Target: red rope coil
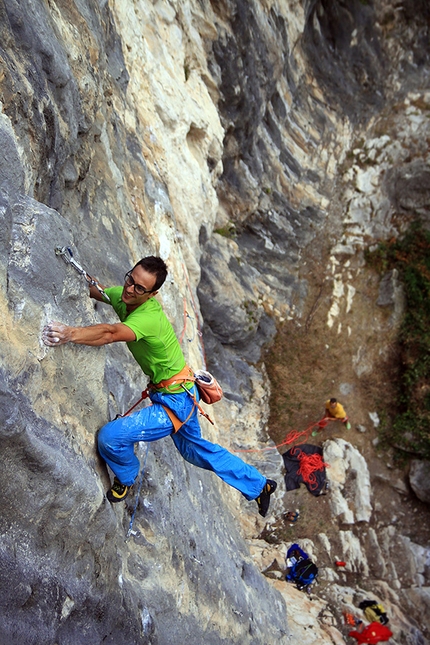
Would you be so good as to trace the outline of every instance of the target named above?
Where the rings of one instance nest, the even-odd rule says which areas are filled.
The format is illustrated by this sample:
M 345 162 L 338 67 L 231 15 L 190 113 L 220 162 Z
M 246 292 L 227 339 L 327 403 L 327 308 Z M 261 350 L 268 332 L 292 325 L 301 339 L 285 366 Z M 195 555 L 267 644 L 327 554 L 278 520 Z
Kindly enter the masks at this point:
M 304 482 L 308 484 L 310 490 L 316 490 L 318 487 L 318 483 L 316 479 L 315 472 L 322 471 L 325 467 L 329 467 L 329 464 L 323 462 L 321 455 L 317 453 L 311 454 L 306 454 L 297 447 L 292 449 L 291 450 L 291 454 L 297 457 L 300 463 L 298 473 L 302 478 Z

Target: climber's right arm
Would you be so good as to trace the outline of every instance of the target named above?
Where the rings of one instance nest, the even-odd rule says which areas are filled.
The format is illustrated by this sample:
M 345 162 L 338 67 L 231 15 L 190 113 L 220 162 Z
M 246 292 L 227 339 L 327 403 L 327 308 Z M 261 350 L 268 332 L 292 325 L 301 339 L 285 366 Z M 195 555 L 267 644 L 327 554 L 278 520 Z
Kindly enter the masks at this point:
M 131 342 L 136 340 L 136 335 L 129 327 L 121 323 L 111 324 L 98 324 L 86 327 L 74 327 L 63 324 L 59 322 L 52 322 L 45 326 L 42 336 L 42 339 L 45 345 L 53 347 L 71 342 L 72 343 L 93 346 L 101 346 L 115 342 Z

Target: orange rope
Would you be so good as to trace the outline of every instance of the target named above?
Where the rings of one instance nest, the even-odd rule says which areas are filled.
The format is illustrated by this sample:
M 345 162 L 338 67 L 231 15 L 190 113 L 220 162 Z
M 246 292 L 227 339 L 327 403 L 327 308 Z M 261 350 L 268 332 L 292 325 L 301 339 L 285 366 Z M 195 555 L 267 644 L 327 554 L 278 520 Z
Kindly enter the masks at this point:
M 200 339 L 200 346 L 204 367 L 205 370 L 207 364 L 205 350 L 203 340 L 203 335 L 201 330 L 199 314 L 198 310 L 195 303 L 194 297 L 187 272 L 184 263 L 182 263 L 183 270 L 187 284 L 190 294 L 191 303 L 194 314 L 196 319 L 197 329 L 197 333 Z
M 232 452 L 250 453 L 257 452 L 261 452 L 269 450 L 275 450 L 285 445 L 289 445 L 294 443 L 301 437 L 308 436 L 314 428 L 319 427 L 317 428 L 323 429 L 327 425 L 329 421 L 334 421 L 334 418 L 325 417 L 319 421 L 312 424 L 302 431 L 293 430 L 288 433 L 285 438 L 281 443 L 276 445 L 272 447 L 268 447 L 260 449 L 237 449 Z
M 297 457 L 300 463 L 297 473 L 301 476 L 304 482 L 308 484 L 310 490 L 316 490 L 318 487 L 318 483 L 314 473 L 318 471 L 324 470 L 325 467 L 329 467 L 329 464 L 323 462 L 321 455 L 316 453 L 310 455 L 303 452 L 297 446 L 291 450 L 291 455 Z
M 186 299 L 184 296 L 183 301 L 183 328 L 179 341 L 181 345 L 182 342 L 185 334 L 187 322 L 188 313 L 186 307 Z
M 141 393 L 141 398 L 128 410 L 123 414 L 117 414 L 115 418 L 115 420 L 121 417 L 125 417 L 129 415 L 134 408 L 135 408 L 145 399 L 149 397 L 148 387 Z

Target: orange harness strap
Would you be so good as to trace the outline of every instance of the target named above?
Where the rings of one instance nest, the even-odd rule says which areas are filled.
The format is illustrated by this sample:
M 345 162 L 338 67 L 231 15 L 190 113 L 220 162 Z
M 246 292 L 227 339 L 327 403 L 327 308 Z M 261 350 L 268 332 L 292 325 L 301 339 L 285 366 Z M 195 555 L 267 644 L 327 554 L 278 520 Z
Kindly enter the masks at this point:
M 183 422 L 180 421 L 171 409 L 164 405 L 162 406 L 168 415 L 173 424 L 175 433 L 190 419 L 196 407 L 199 411 L 201 415 L 205 417 L 213 426 L 215 424 L 210 417 L 203 409 L 200 405 L 195 396 L 195 395 L 185 388 L 183 384 L 181 384 L 183 391 L 187 393 L 191 397 L 193 401 L 193 406 L 186 420 Z
M 203 409 L 197 400 L 194 394 L 192 393 L 188 390 L 182 385 L 183 390 L 193 399 L 194 403 L 194 407 L 197 407 L 201 415 L 205 417 L 213 426 L 215 424 L 214 423 L 210 417 Z
M 169 417 L 173 425 L 174 429 L 174 433 L 176 433 L 191 417 L 194 411 L 195 407 L 194 405 L 193 408 L 192 408 L 186 420 L 182 422 L 179 419 L 174 413 L 171 409 L 164 405 L 162 405 L 163 408 Z
M 127 416 L 141 401 L 149 396 L 148 390 L 152 387 L 156 389 L 161 389 L 173 385 L 178 385 L 178 390 L 183 390 L 192 398 L 194 404 L 186 420 L 181 422 L 171 409 L 164 405 L 162 405 L 163 408 L 168 415 L 173 425 L 175 433 L 190 419 L 196 407 L 197 407 L 201 414 L 206 417 L 213 426 L 215 424 L 199 404 L 195 396 L 183 386 L 185 382 L 196 382 L 193 371 L 189 366 L 185 366 L 180 372 L 169 379 L 160 382 L 156 384 L 150 384 L 147 389 L 143 392 L 140 400 L 135 404 L 123 415 L 117 415 L 120 416 Z
M 185 423 L 186 423 L 191 416 L 196 406 L 202 416 L 204 416 L 213 426 L 214 423 L 207 413 L 203 409 L 197 400 L 194 394 L 189 391 L 183 384 L 187 382 L 197 382 L 193 371 L 187 364 L 180 372 L 169 379 L 165 380 L 153 385 L 156 389 L 159 389 L 178 384 L 178 389 L 181 389 L 187 393 L 193 400 L 194 404 L 189 416 L 188 417 L 185 422 L 180 422 L 171 410 L 163 406 L 172 422 L 176 431 Z
M 186 382 L 194 382 L 195 378 L 193 372 L 190 367 L 186 365 L 179 373 L 170 378 L 155 384 L 151 384 L 151 386 L 158 390 L 167 387 L 177 385 L 178 389 L 182 389 L 183 384 Z M 180 421 L 171 409 L 164 405 L 161 405 L 169 417 L 173 425 L 175 433 L 190 419 L 194 411 L 195 405 L 194 405 L 187 418 L 184 422 Z
M 152 385 L 156 390 L 168 387 L 176 384 L 180 387 L 182 383 L 189 382 L 195 382 L 194 374 L 191 368 L 186 365 L 179 373 L 168 379 Z

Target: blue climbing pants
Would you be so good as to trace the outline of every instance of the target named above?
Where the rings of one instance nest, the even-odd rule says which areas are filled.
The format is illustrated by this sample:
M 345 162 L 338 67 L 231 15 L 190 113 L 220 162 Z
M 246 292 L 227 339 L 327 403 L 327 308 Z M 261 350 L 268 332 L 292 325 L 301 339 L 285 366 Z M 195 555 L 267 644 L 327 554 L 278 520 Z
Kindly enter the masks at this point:
M 134 451 L 134 443 L 142 441 L 152 442 L 171 434 L 176 447 L 184 459 L 195 466 L 212 471 L 228 484 L 241 492 L 248 501 L 260 496 L 267 479 L 254 467 L 246 463 L 218 444 L 214 444 L 202 438 L 198 417 L 198 409 L 195 408 L 190 418 L 177 432 L 173 434 L 173 424 L 161 404 L 165 405 L 173 411 L 180 421 L 185 421 L 192 410 L 193 401 L 189 393 L 169 394 L 156 392 L 150 394 L 153 404 L 133 414 L 111 421 L 101 428 L 98 437 L 98 445 L 99 453 L 122 484 L 132 485 L 138 474 L 140 465 Z

